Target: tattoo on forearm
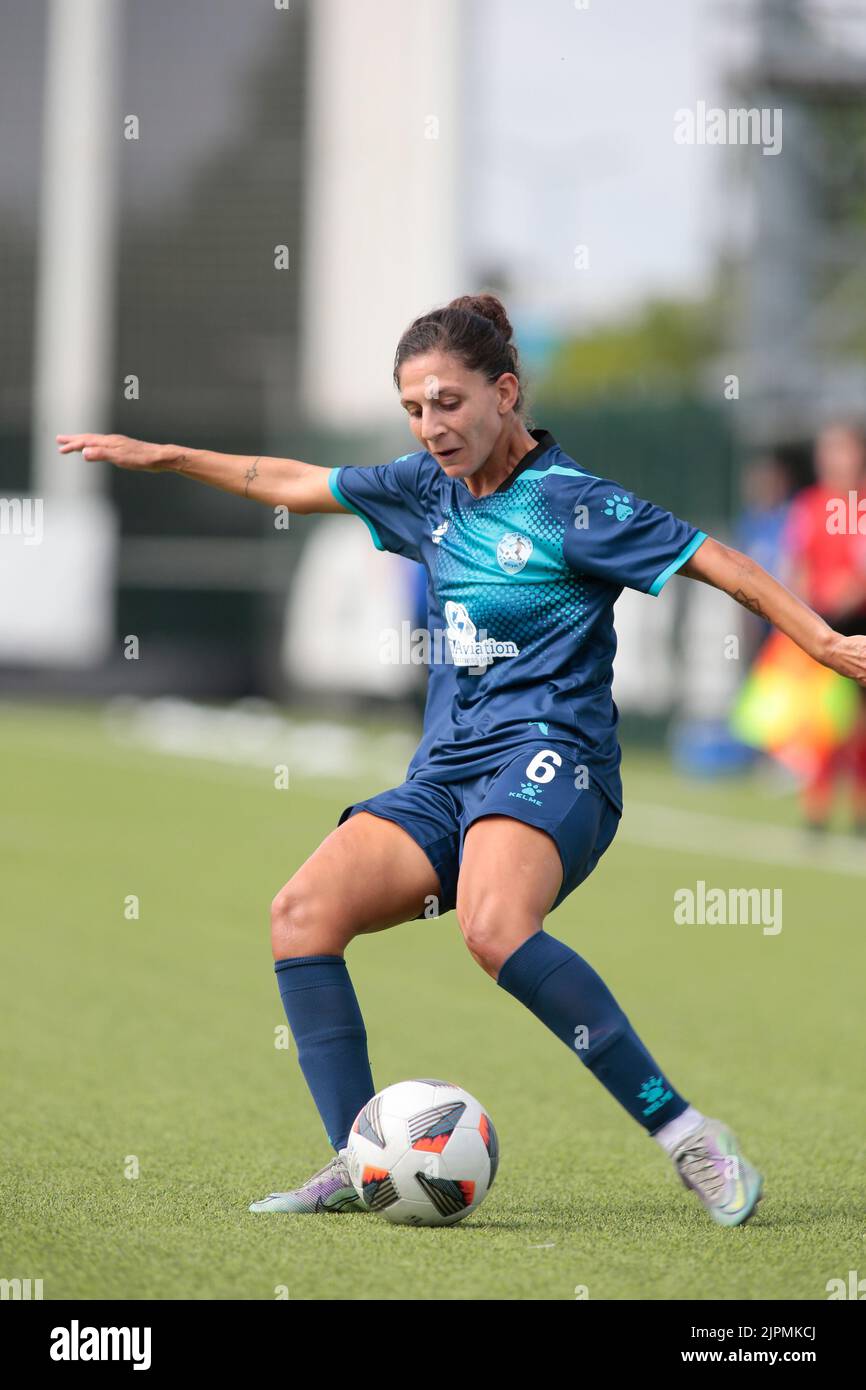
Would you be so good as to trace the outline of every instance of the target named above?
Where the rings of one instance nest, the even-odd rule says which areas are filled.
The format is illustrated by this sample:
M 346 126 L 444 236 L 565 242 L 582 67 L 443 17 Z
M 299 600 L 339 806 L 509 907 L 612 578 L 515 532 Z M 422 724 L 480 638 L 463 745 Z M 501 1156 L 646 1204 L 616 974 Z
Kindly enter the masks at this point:
M 726 590 L 732 598 L 758 617 L 766 621 L 771 621 L 766 613 L 763 611 L 757 598 L 751 597 L 741 588 L 738 588 L 734 591 Z
M 244 491 L 244 496 L 248 495 L 250 485 L 257 475 L 258 471 L 257 466 L 261 456 L 258 456 L 245 474 L 246 484 Z

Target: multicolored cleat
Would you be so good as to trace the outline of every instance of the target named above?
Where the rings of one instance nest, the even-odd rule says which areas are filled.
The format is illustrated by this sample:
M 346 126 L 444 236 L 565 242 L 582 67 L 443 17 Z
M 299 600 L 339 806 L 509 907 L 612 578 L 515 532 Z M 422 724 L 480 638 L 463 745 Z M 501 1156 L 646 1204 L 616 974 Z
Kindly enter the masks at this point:
M 706 1118 L 696 1130 L 686 1136 L 670 1155 L 684 1185 L 696 1194 L 716 1223 L 728 1227 L 740 1225 L 750 1218 L 763 1194 L 763 1177 L 745 1158 L 732 1131 L 719 1120 Z
M 366 1210 L 352 1183 L 344 1158 L 339 1153 L 299 1188 L 288 1192 L 271 1194 L 264 1199 L 250 1204 L 249 1211 L 254 1212 L 278 1212 L 298 1214 L 310 1214 L 351 1210 Z

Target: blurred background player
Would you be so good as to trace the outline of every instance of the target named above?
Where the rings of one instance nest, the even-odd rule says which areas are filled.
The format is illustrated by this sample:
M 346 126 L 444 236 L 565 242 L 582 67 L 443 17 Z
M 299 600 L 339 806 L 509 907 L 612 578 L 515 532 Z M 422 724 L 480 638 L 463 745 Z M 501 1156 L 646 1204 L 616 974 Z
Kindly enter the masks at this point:
M 757 457 L 745 468 L 742 481 L 742 494 L 745 505 L 734 527 L 734 541 L 738 549 L 752 558 L 777 579 L 782 577 L 784 558 L 784 533 L 789 511 L 793 484 L 790 469 L 781 454 L 769 452 Z M 770 623 L 752 614 L 743 614 L 744 670 L 748 667 L 771 629 Z
M 815 482 L 801 491 L 793 500 L 781 539 L 784 551 L 783 570 L 785 581 L 839 633 L 850 634 L 866 631 L 866 516 L 860 517 L 859 507 L 866 511 L 866 445 L 861 427 L 843 422 L 827 425 L 817 436 L 814 453 Z M 808 826 L 819 833 L 829 825 L 837 782 L 845 773 L 850 778 L 853 828 L 858 834 L 866 834 L 866 695 L 861 687 L 859 716 L 850 737 L 821 757 L 802 790 L 802 810 Z

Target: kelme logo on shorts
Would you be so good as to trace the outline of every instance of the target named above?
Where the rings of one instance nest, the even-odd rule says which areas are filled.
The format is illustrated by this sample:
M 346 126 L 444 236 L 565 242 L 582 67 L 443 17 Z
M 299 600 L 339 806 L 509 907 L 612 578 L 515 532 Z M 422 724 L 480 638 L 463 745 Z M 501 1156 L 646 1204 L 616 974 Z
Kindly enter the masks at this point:
M 540 804 L 543 789 L 534 783 L 526 781 L 522 781 L 520 785 L 520 790 L 516 792 L 514 791 L 507 793 L 511 797 L 524 800 L 536 805 Z
M 497 561 L 500 567 L 508 574 L 515 574 L 524 568 L 533 551 L 533 544 L 530 538 L 521 533 L 511 532 L 503 536 L 497 544 Z
M 499 658 L 519 655 L 519 649 L 513 641 L 501 641 L 488 637 L 478 638 L 476 627 L 464 604 L 448 600 L 445 605 L 444 614 L 447 631 L 447 636 L 454 664 L 458 666 L 471 667 L 484 666 Z

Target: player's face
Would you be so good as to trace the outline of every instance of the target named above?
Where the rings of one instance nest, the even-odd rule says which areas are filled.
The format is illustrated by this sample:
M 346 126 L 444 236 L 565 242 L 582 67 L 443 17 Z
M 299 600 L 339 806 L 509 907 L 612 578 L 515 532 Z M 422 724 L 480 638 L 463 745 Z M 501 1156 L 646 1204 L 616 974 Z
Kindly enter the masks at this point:
M 855 488 L 863 483 L 864 473 L 864 444 L 854 432 L 842 426 L 829 426 L 818 437 L 816 452 L 816 472 L 820 481 L 826 485 L 845 490 Z
M 480 372 L 470 370 L 448 354 L 435 352 L 406 360 L 400 371 L 401 402 L 408 415 L 411 430 L 421 446 L 432 454 L 449 477 L 464 478 L 476 473 L 489 458 L 502 429 L 504 418 L 513 406 L 517 393 L 517 379 L 510 373 L 503 374 L 496 383 L 489 383 Z

